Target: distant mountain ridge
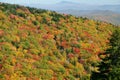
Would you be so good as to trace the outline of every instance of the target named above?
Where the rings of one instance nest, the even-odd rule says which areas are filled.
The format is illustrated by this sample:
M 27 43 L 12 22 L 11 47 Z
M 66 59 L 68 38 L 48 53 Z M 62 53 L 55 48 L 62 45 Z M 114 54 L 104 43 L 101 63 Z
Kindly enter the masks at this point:
M 119 11 L 120 7 L 120 5 L 99 5 L 93 4 L 95 5 L 91 4 L 86 4 L 76 3 L 67 1 L 63 1 L 55 4 L 48 4 L 50 5 L 46 4 L 48 5 L 44 4 L 44 5 L 37 3 L 39 4 L 24 4 L 28 6 L 40 8 L 52 10 L 56 11 L 61 10 L 72 10 L 70 9 L 79 10 L 108 10 L 113 11 L 119 13 L 120 13 L 120 9 Z
M 86 18 L 97 20 L 103 21 L 114 24 L 115 25 L 120 25 L 120 14 L 112 11 L 106 10 L 62 10 L 64 11 L 61 10 L 56 12 L 62 13 L 71 14 L 75 16 L 88 17 Z
M 114 5 L 109 5 L 111 4 L 107 5 L 109 4 L 105 5 L 87 4 L 78 3 L 67 1 L 63 1 L 55 4 L 39 4 L 41 3 L 33 4 L 24 4 L 22 5 L 32 7 L 39 8 L 49 10 L 55 11 L 59 13 L 72 14 L 70 15 L 79 16 L 86 17 L 92 19 L 103 21 L 114 24 L 115 25 L 120 25 L 120 4 Z

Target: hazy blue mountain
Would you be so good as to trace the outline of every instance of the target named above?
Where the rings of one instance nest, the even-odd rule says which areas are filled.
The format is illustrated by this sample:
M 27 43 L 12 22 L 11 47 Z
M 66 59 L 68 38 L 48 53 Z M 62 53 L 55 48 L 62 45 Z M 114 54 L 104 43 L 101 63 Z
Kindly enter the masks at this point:
M 91 19 L 103 21 L 117 25 L 120 25 L 120 14 L 110 11 L 105 11 L 107 10 L 103 11 L 104 10 L 100 11 L 94 11 L 88 14 L 84 15 L 81 16 L 89 18 Z
M 120 5 L 102 5 L 104 6 L 100 6 L 96 9 L 101 10 L 109 10 L 120 13 Z

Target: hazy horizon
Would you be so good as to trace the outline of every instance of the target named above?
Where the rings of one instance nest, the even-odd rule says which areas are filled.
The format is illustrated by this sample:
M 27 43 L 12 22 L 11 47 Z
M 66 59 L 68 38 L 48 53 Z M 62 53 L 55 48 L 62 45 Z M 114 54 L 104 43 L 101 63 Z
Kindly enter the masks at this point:
M 50 0 L 52 1 L 48 0 L 0 0 L 0 2 L 2 2 L 14 4 L 54 4 L 64 1 L 78 3 L 85 4 L 89 4 L 102 5 L 116 5 L 120 4 L 120 0 L 99 0 L 101 1 L 95 0 L 90 1 L 92 0 L 74 0 L 76 1 L 70 0 Z

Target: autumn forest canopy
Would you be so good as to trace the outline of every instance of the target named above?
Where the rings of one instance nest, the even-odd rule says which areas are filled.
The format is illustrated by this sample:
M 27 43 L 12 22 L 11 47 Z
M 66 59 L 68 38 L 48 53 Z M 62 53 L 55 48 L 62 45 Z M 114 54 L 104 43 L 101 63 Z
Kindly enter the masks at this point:
M 120 31 L 119 27 L 105 22 L 96 21 L 85 18 L 72 16 L 73 15 L 60 14 L 53 11 L 46 10 L 27 7 L 17 5 L 13 5 L 4 3 L 0 3 L 0 80 L 120 80 Z

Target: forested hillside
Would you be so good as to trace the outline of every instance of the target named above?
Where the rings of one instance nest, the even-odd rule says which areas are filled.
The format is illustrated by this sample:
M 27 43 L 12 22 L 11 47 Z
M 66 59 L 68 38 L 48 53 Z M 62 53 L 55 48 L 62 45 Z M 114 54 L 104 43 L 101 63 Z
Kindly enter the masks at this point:
M 116 29 L 114 25 L 103 22 L 99 22 L 85 18 L 73 17 L 75 16 L 63 14 L 58 14 L 58 13 L 40 9 L 31 8 L 15 5 L 6 4 L 0 3 L 0 80 L 90 80 L 91 74 L 92 76 L 92 72 L 98 72 L 100 71 L 98 67 L 98 66 L 102 59 L 99 55 L 102 53 L 106 52 L 107 49 L 110 48 L 109 41 L 110 43 L 111 36 L 115 29 Z

